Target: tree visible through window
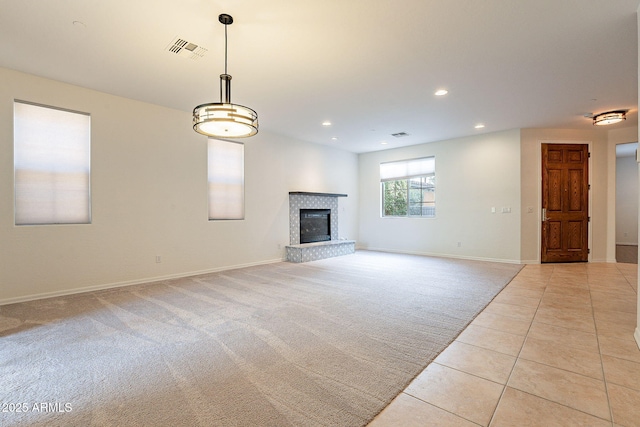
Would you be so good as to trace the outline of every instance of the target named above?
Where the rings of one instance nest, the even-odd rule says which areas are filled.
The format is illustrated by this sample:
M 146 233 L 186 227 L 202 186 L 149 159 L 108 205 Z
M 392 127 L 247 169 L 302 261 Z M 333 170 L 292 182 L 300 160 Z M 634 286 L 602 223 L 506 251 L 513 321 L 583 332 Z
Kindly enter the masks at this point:
M 391 181 L 383 182 L 383 196 L 384 216 L 406 216 L 408 212 L 407 194 L 407 180 L 397 180 Z
M 435 157 L 424 158 L 397 162 L 384 163 L 380 164 L 380 174 L 382 190 L 382 215 L 386 217 L 435 217 Z

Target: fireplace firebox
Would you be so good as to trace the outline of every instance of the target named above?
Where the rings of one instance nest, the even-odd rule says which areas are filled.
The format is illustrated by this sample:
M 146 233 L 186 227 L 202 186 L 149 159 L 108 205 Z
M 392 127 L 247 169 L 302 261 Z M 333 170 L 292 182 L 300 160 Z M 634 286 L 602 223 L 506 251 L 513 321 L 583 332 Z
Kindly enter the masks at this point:
M 300 244 L 318 242 L 331 240 L 331 228 L 330 223 L 331 209 L 300 209 Z

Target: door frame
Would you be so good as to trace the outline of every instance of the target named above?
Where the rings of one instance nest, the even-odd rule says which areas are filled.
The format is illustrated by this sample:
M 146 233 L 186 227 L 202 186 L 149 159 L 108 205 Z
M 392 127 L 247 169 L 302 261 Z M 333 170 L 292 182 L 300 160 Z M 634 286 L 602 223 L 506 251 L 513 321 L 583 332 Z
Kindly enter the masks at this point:
M 618 242 L 617 237 L 618 223 L 617 219 L 618 203 L 618 192 L 617 183 L 618 179 L 617 154 L 617 145 L 636 144 L 636 154 L 633 156 L 638 166 L 638 172 L 640 177 L 640 141 L 631 141 L 629 142 L 615 142 L 613 145 L 612 157 L 615 159 L 612 165 L 613 173 L 612 181 L 613 179 L 614 202 L 610 208 L 608 215 L 610 215 L 614 218 L 613 241 L 613 261 L 606 260 L 609 262 L 617 263 L 616 256 Z M 640 199 L 638 199 L 639 203 L 639 212 L 640 210 Z M 640 232 L 639 230 L 638 238 L 640 239 Z M 639 246 L 640 248 L 640 241 Z
M 578 144 L 587 145 L 589 153 L 592 153 L 592 141 L 562 140 L 538 140 L 537 148 L 538 152 L 537 159 L 537 169 L 538 173 L 537 182 L 537 262 L 541 265 L 542 237 L 542 144 Z M 587 262 L 592 262 L 592 251 L 591 253 L 593 235 L 592 228 L 592 221 L 588 221 L 588 246 L 589 250 Z M 588 180 L 589 188 L 592 188 L 592 181 L 593 173 L 591 156 L 588 157 L 588 169 L 589 167 Z M 589 217 L 592 217 L 592 190 L 590 190 L 588 196 L 588 203 Z

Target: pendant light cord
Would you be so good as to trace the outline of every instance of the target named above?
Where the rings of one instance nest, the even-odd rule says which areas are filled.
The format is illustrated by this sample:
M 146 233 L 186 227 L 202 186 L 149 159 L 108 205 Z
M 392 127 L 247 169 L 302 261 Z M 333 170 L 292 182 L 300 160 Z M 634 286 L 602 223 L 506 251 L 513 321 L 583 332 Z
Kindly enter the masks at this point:
M 227 72 L 227 29 L 228 25 L 226 24 L 224 25 L 225 29 L 225 74 L 229 74 Z
M 220 95 L 221 103 L 231 103 L 231 88 L 230 83 L 231 77 L 228 73 L 228 25 L 233 24 L 233 19 L 230 15 L 224 14 L 219 15 L 219 20 L 224 26 L 225 33 L 224 34 L 224 74 L 220 75 L 221 80 L 220 83 Z

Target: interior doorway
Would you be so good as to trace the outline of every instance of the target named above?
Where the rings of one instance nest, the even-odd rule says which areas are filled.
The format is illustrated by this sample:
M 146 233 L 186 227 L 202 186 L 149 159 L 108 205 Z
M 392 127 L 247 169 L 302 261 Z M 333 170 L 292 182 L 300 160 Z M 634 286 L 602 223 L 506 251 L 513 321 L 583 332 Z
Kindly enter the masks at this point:
M 616 144 L 616 214 L 615 218 L 616 230 L 616 261 L 624 263 L 638 263 L 638 164 L 636 158 L 638 143 Z

